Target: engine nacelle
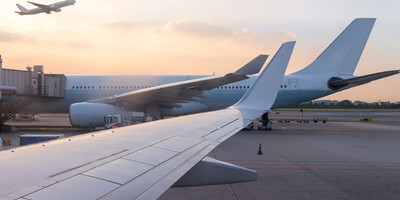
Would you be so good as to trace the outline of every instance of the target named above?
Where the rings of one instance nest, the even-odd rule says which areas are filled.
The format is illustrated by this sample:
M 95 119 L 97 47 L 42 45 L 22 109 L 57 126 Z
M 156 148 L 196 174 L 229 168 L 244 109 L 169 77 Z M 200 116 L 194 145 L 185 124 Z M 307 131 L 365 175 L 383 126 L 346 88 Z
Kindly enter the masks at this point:
M 59 8 L 54 11 L 56 12 L 61 12 L 61 9 Z
M 104 120 L 104 116 L 111 114 L 119 114 L 124 112 L 123 108 L 107 104 L 99 103 L 86 103 L 82 102 L 84 103 L 76 103 L 71 105 L 69 111 L 69 113 L 70 121 L 73 126 L 84 127 L 91 127 L 104 126 L 105 124 Z

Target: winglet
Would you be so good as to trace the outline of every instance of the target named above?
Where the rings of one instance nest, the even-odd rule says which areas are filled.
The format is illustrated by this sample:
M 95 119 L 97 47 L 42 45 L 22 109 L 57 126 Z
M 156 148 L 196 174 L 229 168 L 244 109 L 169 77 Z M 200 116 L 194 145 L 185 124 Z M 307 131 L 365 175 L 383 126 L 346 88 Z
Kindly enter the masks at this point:
M 239 102 L 232 106 L 235 108 L 242 109 L 260 110 L 264 113 L 270 109 L 273 104 L 275 100 L 285 72 L 293 50 L 296 41 L 291 41 L 283 44 L 269 63 L 258 77 L 250 88 L 242 98 Z
M 250 75 L 259 73 L 265 62 L 268 57 L 268 55 L 259 55 L 248 63 L 233 73 L 238 74 Z

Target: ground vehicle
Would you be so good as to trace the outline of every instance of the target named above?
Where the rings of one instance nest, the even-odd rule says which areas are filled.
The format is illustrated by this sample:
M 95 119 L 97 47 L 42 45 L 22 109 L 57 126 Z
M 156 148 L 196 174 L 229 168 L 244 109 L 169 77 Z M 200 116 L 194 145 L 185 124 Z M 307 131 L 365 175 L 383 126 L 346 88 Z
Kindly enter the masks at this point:
M 17 114 L 13 119 L 16 121 L 29 121 L 38 120 L 40 119 L 39 115 L 33 114 Z
M 106 116 L 104 116 L 105 128 L 107 129 L 114 128 L 131 125 L 145 122 L 152 121 L 152 118 L 148 116 L 146 118 L 144 112 L 124 112 L 120 114 L 110 114 Z

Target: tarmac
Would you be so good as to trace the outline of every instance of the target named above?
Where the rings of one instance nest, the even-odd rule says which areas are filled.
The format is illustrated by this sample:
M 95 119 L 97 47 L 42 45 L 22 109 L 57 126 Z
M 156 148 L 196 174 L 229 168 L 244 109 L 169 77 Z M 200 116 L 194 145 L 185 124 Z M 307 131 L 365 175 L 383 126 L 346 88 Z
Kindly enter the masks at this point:
M 328 123 L 297 123 L 293 120 L 289 123 L 280 123 L 274 120 L 272 131 L 242 131 L 224 142 L 211 152 L 209 156 L 258 171 L 258 180 L 251 182 L 222 185 L 179 188 L 171 188 L 159 198 L 163 200 L 179 199 L 297 199 L 400 199 L 400 110 L 351 110 L 304 110 L 304 119 L 316 117 L 328 117 Z M 287 109 L 272 112 L 269 116 L 273 119 L 295 119 L 300 117 L 299 111 Z M 12 138 L 13 144 L 17 146 L 18 134 L 33 133 L 25 130 L 15 134 L 0 134 L 3 138 L 8 136 Z M 69 133 L 65 136 L 83 133 L 83 130 L 67 131 L 63 130 L 50 133 Z M 372 118 L 373 122 L 357 122 L 358 118 Z M 259 143 L 262 147 L 263 155 L 257 155 Z M 41 118 L 40 121 L 51 120 L 48 118 Z M 35 122 L 24 122 L 33 126 Z M 53 121 L 53 125 L 57 124 Z

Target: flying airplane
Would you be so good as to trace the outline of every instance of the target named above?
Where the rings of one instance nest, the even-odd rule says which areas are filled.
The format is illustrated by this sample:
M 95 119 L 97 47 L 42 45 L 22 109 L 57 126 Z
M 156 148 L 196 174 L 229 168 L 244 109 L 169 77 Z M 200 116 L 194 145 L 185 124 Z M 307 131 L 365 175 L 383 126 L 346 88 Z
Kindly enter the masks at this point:
M 249 79 L 219 86 L 214 89 L 204 88 L 194 85 L 183 88 L 179 86 L 167 85 L 179 81 L 187 81 L 202 78 L 209 78 L 213 76 L 189 75 L 91 75 L 67 75 L 65 98 L 56 100 L 50 99 L 45 99 L 27 108 L 26 112 L 44 113 L 51 112 L 69 112 L 72 125 L 80 127 L 87 127 L 104 126 L 104 116 L 112 113 L 116 113 L 128 110 L 142 112 L 156 116 L 176 116 L 221 109 L 232 105 L 239 100 L 258 76 L 253 74 Z M 382 78 L 400 73 L 400 70 L 387 71 L 361 76 L 353 76 L 354 72 L 362 53 L 376 19 L 372 18 L 357 18 L 309 65 L 300 71 L 284 76 L 278 96 L 272 108 L 278 108 L 297 104 L 319 98 Z M 169 86 L 173 87 L 168 91 Z
M 96 132 L 49 142 L 42 143 L 0 152 L 0 199 L 7 199 L 104 199 L 156 199 L 172 186 L 192 186 L 233 183 L 256 180 L 258 175 L 255 171 L 206 157 L 210 151 L 239 131 L 244 127 L 270 109 L 276 97 L 294 46 L 295 42 L 287 42 L 282 45 L 272 60 L 258 77 L 247 92 L 235 105 L 222 110 L 167 119 L 143 124 Z
M 28 1 L 28 3 L 35 5 L 38 8 L 31 9 L 29 10 L 18 4 L 16 4 L 20 11 L 14 11 L 20 15 L 31 15 L 45 12 L 43 13 L 51 14 L 52 10 L 54 12 L 60 12 L 62 7 L 71 6 L 69 5 L 73 5 L 77 2 L 74 0 L 65 0 L 60 2 L 59 2 L 48 5 L 45 5 Z

